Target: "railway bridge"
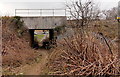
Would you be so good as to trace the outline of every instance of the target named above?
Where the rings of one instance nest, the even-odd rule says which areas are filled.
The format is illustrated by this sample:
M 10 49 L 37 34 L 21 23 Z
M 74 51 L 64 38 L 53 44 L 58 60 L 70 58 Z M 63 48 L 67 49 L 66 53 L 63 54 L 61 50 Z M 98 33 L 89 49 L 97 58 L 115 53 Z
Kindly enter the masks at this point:
M 21 21 L 25 22 L 24 23 L 24 26 L 28 28 L 31 36 L 31 44 L 33 47 L 34 43 L 34 34 L 35 30 L 48 30 L 49 32 L 49 40 L 53 40 L 54 38 L 54 28 L 61 26 L 66 26 L 67 20 L 66 14 L 66 10 L 64 9 L 15 9 L 15 16 L 20 16 Z M 44 13 L 44 11 L 47 12 L 52 13 L 49 15 Z M 56 14 L 56 12 L 58 13 L 60 14 Z

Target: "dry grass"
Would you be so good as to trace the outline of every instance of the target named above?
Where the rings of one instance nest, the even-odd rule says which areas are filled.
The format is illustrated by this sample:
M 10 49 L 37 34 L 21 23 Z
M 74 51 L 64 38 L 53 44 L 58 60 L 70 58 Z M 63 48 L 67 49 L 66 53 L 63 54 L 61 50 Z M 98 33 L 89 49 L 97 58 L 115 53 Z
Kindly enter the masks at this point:
M 116 44 L 112 43 L 110 44 L 111 52 L 108 46 L 105 42 L 103 42 L 95 37 L 96 36 L 91 35 L 91 33 L 86 33 L 85 36 L 80 37 L 82 36 L 79 34 L 77 34 L 72 37 L 65 38 L 63 42 L 62 40 L 61 46 L 55 51 L 57 52 L 61 52 L 62 54 L 53 59 L 49 66 L 51 72 L 48 73 L 55 75 L 86 75 L 84 76 L 93 75 L 115 75 L 120 74 L 120 64 L 119 66 L 120 60 L 118 58 L 118 48 Z
M 89 31 L 92 31 L 98 33 L 96 32 L 100 32 L 103 33 L 105 37 L 112 39 L 112 40 L 118 36 L 118 32 L 119 28 L 118 29 L 118 24 L 117 20 L 102 20 L 98 21 L 93 21 L 91 24 L 90 22 L 90 26 Z
M 38 54 L 36 51 L 37 50 L 32 49 L 30 46 L 30 41 L 29 37 L 30 37 L 28 33 L 27 34 L 27 30 L 23 35 L 23 36 L 20 37 L 18 36 L 17 27 L 15 23 L 15 20 L 11 17 L 3 17 L 2 28 L 2 60 L 3 70 L 6 69 L 8 69 L 9 67 L 10 70 L 15 67 L 18 67 L 24 64 L 28 63 L 28 64 L 36 58 Z

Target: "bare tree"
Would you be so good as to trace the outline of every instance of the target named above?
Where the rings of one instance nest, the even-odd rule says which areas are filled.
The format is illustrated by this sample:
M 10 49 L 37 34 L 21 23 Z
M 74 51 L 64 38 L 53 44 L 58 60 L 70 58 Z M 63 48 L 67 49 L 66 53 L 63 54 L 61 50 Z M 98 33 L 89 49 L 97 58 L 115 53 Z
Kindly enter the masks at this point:
M 112 9 L 107 10 L 103 10 L 102 12 L 105 17 L 106 20 L 111 20 L 112 18 L 112 20 L 115 19 L 116 19 L 117 15 L 117 7 L 113 7 Z
M 112 18 L 115 19 L 116 19 L 118 11 L 118 7 L 113 7 L 111 10 Z
M 94 4 L 92 0 L 87 0 L 84 2 L 81 0 L 77 0 L 79 1 L 74 1 L 76 2 L 72 1 L 72 2 L 69 6 L 67 3 L 68 10 L 73 20 L 74 18 L 75 22 L 74 21 L 75 25 L 74 26 L 78 28 L 85 26 L 87 26 L 90 21 L 93 17 L 94 16 L 96 15 L 96 18 L 100 12 L 100 11 L 97 10 L 97 13 L 94 13 Z
M 94 16 L 90 17 L 95 20 L 99 20 L 101 16 L 101 11 L 98 7 L 97 5 L 93 7 L 93 11 L 92 15 Z
M 109 17 L 109 11 L 105 10 L 102 11 L 102 12 L 105 17 L 105 19 L 108 19 Z

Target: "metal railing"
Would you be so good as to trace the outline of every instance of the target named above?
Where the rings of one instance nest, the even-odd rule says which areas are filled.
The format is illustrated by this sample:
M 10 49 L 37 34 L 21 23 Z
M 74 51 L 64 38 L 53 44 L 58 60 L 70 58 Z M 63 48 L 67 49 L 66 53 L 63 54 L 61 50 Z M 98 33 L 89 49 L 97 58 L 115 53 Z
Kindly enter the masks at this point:
M 56 14 L 56 12 L 57 10 L 60 14 L 62 14 L 62 16 L 66 16 L 66 9 L 15 9 L 15 16 L 23 16 L 21 15 L 25 16 L 23 15 L 28 16 L 36 16 L 34 15 L 40 16 L 44 16 L 45 15 L 44 12 L 47 13 L 49 13 L 50 16 L 57 16 L 55 15 L 59 16 L 61 16 Z M 47 14 L 46 15 L 47 17 Z M 61 12 L 61 13 L 60 13 L 60 12 Z

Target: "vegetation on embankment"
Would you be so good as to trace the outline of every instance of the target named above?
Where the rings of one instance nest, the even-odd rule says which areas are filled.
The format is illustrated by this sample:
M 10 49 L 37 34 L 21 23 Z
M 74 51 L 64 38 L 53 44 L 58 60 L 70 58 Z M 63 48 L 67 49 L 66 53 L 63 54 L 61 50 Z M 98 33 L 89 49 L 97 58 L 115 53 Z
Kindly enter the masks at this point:
M 99 21 L 93 21 L 88 25 L 90 25 L 88 29 L 88 31 L 91 31 L 96 33 L 100 32 L 98 33 L 103 33 L 105 37 L 109 38 L 113 40 L 114 38 L 118 37 L 118 33 L 119 29 L 117 20 L 101 20 Z
M 118 75 L 120 72 L 120 64 L 118 48 L 117 43 L 105 40 L 104 37 L 107 37 L 112 39 L 116 37 L 117 37 L 118 30 L 117 25 L 118 27 L 117 22 L 113 21 L 97 21 L 97 23 L 93 22 L 91 26 L 89 26 L 84 29 L 83 28 L 83 32 L 81 35 L 81 31 L 77 29 L 74 28 L 73 30 L 76 31 L 76 35 L 75 33 L 72 37 L 68 37 L 58 43 L 61 45 L 57 47 L 54 51 L 55 54 L 51 56 L 50 57 L 50 62 L 48 65 L 48 69 L 50 69 L 46 72 L 51 75 L 81 75 L 86 76 L 90 75 L 94 76 L 101 75 Z M 97 34 L 99 31 L 100 34 L 104 34 L 99 38 L 92 34 L 95 33 Z
M 56 75 L 86 75 L 84 76 L 93 75 L 116 75 L 120 73 L 119 68 L 120 68 L 119 63 L 120 62 L 118 58 L 118 52 L 117 45 L 112 44 L 114 45 L 112 46 L 111 44 L 111 51 L 109 49 L 107 45 L 94 37 L 94 36 L 89 35 L 85 37 L 81 38 L 80 35 L 75 35 L 75 36 L 68 38 L 64 39 L 64 40 L 61 44 L 63 45 L 58 48 L 57 48 L 56 53 L 58 54 L 57 52 L 60 52 L 59 55 L 52 58 L 50 62 L 51 62 L 48 66 L 48 68 L 51 70 L 47 73 L 49 74 Z M 112 51 L 112 53 L 110 52 Z
M 29 64 L 33 61 L 34 61 L 37 56 L 39 56 L 38 52 L 30 47 L 30 37 L 28 29 L 24 27 L 23 21 L 22 20 L 21 22 L 19 17 L 12 17 L 4 16 L 6 17 L 2 17 L 2 57 L 3 73 L 5 69 L 6 70 L 13 71 L 12 67 L 13 68 L 18 67 L 25 64 Z
M 88 33 L 89 32 L 102 33 L 104 34 L 104 36 L 113 40 L 114 38 L 118 37 L 118 33 L 119 29 L 117 20 L 94 20 L 90 21 L 90 22 L 87 27 L 86 25 L 85 28 Z M 72 20 L 70 20 L 66 23 L 68 23 L 68 27 L 73 27 L 74 29 L 74 23 L 76 23 L 74 19 L 74 21 Z
M 55 27 L 54 29 L 57 33 L 57 35 L 63 34 L 66 30 L 65 31 L 65 26 L 57 26 L 59 27 Z

